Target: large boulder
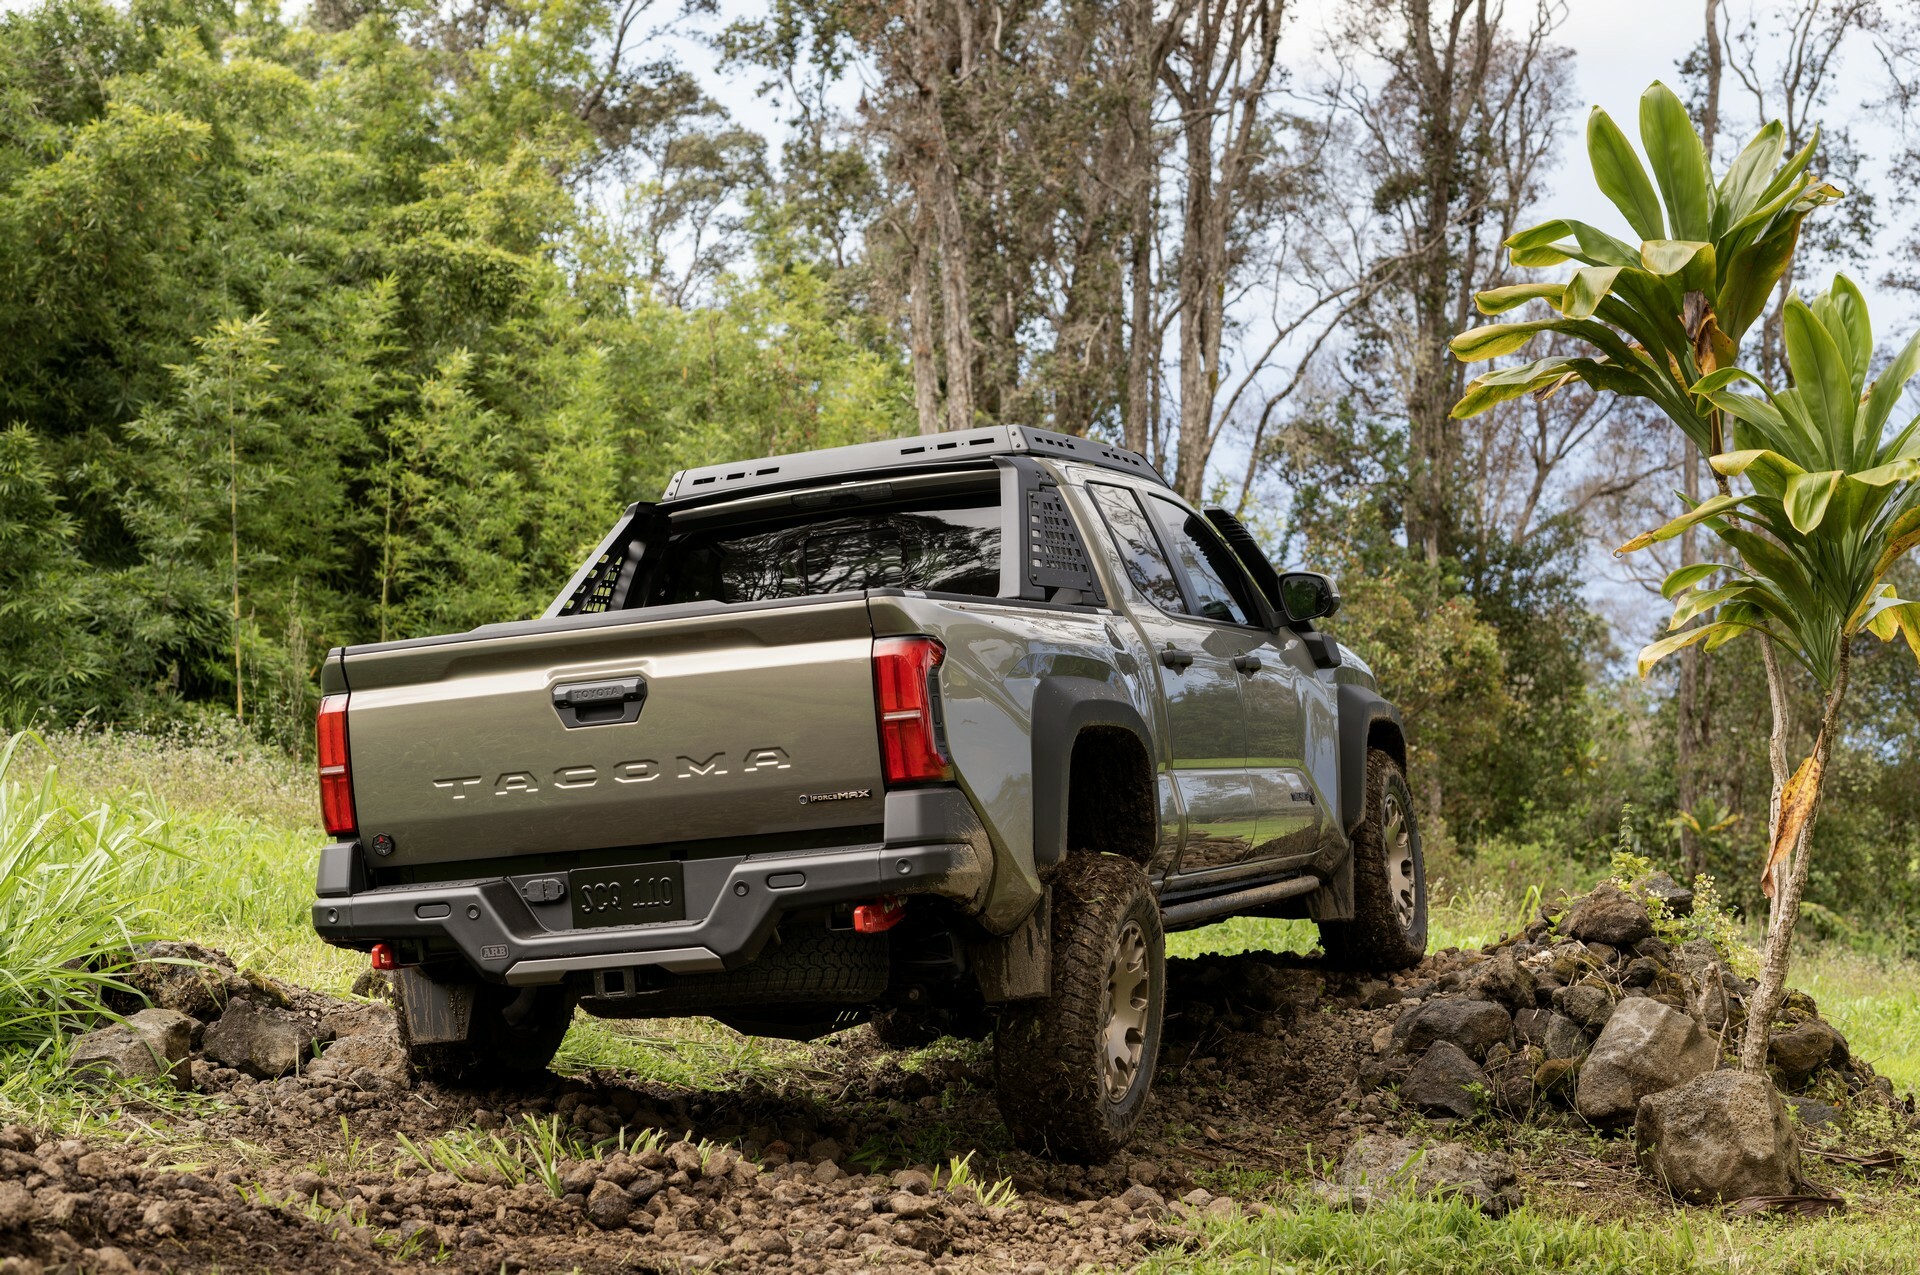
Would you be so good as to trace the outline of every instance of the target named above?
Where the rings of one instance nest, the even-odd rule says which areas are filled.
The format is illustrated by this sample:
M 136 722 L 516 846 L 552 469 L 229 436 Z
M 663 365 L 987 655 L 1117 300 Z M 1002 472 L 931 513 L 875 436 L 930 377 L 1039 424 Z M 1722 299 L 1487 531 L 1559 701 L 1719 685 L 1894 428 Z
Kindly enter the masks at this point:
M 318 1038 L 313 1029 L 299 1016 L 262 1007 L 244 999 L 230 1002 L 218 1020 L 206 1028 L 202 1046 L 206 1056 L 260 1079 L 273 1079 L 295 1070 L 304 1059 L 311 1058 Z
M 1350 1147 L 1340 1168 L 1339 1181 L 1348 1201 L 1362 1206 L 1371 1200 L 1401 1194 L 1425 1195 L 1446 1194 L 1465 1196 L 1490 1214 L 1499 1217 L 1520 1203 L 1510 1162 L 1498 1153 L 1478 1153 L 1457 1142 L 1424 1145 L 1414 1139 L 1371 1136 L 1363 1136 Z
M 1648 998 L 1632 997 L 1617 1004 L 1580 1070 L 1575 1095 L 1575 1106 L 1581 1116 L 1597 1124 L 1618 1124 L 1634 1117 L 1641 1098 L 1670 1089 L 1714 1069 L 1720 1056 L 1717 1044 L 1689 1015 Z
M 1739 1200 L 1751 1196 L 1792 1194 L 1801 1179 L 1799 1153 L 1784 1102 L 1767 1077 L 1747 1072 L 1717 1071 L 1640 1100 L 1633 1130 L 1640 1163 L 1678 1198 L 1697 1203 Z
M 1431 1045 L 1399 1087 L 1400 1099 L 1430 1114 L 1443 1114 L 1465 1119 L 1475 1115 L 1482 1100 L 1490 1091 L 1488 1076 L 1458 1045 L 1442 1040 Z
M 1504 1008 L 1490 1001 L 1436 997 L 1403 1014 L 1395 1023 L 1391 1036 L 1391 1045 L 1396 1051 L 1411 1057 L 1421 1056 L 1437 1041 L 1451 1042 L 1473 1059 L 1484 1058 L 1488 1048 L 1509 1038 L 1513 1020 Z
M 1562 932 L 1585 943 L 1600 943 L 1616 948 L 1630 948 L 1652 934 L 1652 923 L 1646 907 L 1631 895 L 1610 884 L 1602 883 L 1573 907 L 1561 924 Z
M 95 1069 L 130 1078 L 169 1076 L 183 1088 L 190 1083 L 189 1058 L 196 1021 L 186 1014 L 170 1009 L 151 1008 L 135 1013 L 123 1021 L 77 1038 L 66 1064 L 70 1070 Z

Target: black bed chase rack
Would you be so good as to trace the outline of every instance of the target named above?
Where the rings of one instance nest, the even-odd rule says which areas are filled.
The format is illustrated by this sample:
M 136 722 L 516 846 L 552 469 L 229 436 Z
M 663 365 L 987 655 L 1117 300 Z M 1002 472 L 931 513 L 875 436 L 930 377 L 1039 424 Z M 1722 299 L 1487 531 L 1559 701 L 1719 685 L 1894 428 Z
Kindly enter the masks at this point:
M 678 501 L 812 482 L 831 477 L 947 464 L 977 457 L 1028 455 L 1076 461 L 1128 473 L 1166 485 L 1166 479 L 1146 459 L 1132 451 L 1095 440 L 1028 426 L 1003 425 L 937 434 L 885 440 L 763 459 L 703 466 L 677 472 L 668 483 L 661 500 Z

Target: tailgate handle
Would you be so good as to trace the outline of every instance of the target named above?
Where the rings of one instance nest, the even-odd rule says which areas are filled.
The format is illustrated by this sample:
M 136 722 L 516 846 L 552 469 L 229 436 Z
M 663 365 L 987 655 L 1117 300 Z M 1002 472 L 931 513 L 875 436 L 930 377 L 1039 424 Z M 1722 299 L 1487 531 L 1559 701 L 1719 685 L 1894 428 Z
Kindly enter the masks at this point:
M 558 685 L 552 688 L 553 705 L 564 726 L 569 729 L 588 726 L 631 723 L 639 718 L 647 693 L 646 683 L 640 676 L 600 681 Z

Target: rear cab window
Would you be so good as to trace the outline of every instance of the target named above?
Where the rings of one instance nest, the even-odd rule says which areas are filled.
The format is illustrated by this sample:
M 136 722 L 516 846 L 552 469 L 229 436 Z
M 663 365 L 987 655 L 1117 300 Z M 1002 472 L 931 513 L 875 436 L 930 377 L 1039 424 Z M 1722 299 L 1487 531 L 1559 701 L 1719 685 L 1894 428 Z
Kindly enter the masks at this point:
M 711 527 L 672 537 L 643 598 L 629 605 L 659 605 L 704 601 L 746 603 L 885 588 L 993 597 L 999 590 L 1002 528 L 999 502 L 991 496 L 863 507 L 853 510 L 826 509 L 741 525 Z

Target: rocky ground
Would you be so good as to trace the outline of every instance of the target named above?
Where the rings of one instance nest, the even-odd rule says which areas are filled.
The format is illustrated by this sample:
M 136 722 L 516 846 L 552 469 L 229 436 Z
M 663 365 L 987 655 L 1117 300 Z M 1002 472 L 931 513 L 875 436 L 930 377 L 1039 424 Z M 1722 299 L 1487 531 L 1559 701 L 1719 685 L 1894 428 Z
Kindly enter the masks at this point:
M 1654 936 L 1643 900 L 1603 886 L 1566 912 L 1484 952 L 1445 951 L 1390 979 L 1345 974 L 1293 955 L 1212 956 L 1171 962 L 1167 1042 L 1147 1116 L 1128 1156 L 1107 1167 L 1061 1166 L 1010 1150 L 994 1107 L 985 1047 L 954 1043 L 908 1057 L 887 1051 L 863 1028 L 817 1043 L 791 1074 L 686 1093 L 601 1072 L 503 1092 L 454 1091 L 410 1078 L 382 1001 L 334 998 L 239 973 L 216 952 L 161 944 L 136 974 L 149 1006 L 77 1043 L 75 1065 L 168 1078 L 194 1096 L 120 1111 L 119 1137 L 63 1138 L 21 1126 L 0 1129 L 0 1275 L 37 1271 L 384 1270 L 435 1261 L 451 1271 L 934 1269 L 988 1271 L 1130 1267 L 1151 1251 L 1193 1243 L 1192 1215 L 1259 1208 L 1302 1181 L 1346 1207 L 1398 1186 L 1462 1191 L 1496 1215 L 1523 1201 L 1608 1217 L 1679 1198 L 1824 1209 L 1815 1149 L 1856 1129 L 1906 1129 L 1914 1114 L 1801 996 L 1787 1006 L 1770 1084 L 1725 1070 L 1747 987 L 1703 940 L 1674 946 Z

